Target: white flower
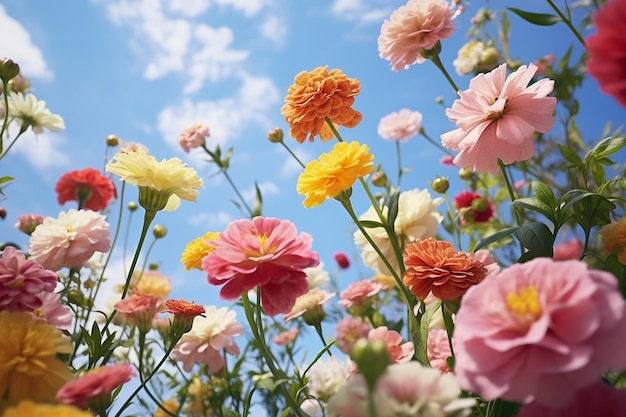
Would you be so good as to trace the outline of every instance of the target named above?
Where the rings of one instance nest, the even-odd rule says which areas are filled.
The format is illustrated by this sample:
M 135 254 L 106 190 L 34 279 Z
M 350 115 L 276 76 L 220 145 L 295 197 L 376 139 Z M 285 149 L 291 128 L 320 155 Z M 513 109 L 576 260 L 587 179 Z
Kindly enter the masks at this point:
M 308 284 L 310 289 L 317 287 L 322 287 L 328 284 L 330 280 L 330 277 L 328 273 L 324 268 L 324 263 L 320 261 L 319 266 L 306 268 L 302 271 L 305 272 Z
M 480 41 L 472 40 L 463 45 L 459 50 L 457 57 L 453 62 L 457 74 L 464 75 L 472 73 L 476 70 L 480 63 L 483 52 L 487 49 L 487 45 Z
M 401 142 L 405 142 L 418 134 L 422 126 L 422 114 L 417 111 L 412 111 L 408 109 L 403 109 L 398 112 L 391 113 L 381 119 L 378 126 L 378 133 L 383 139 Z
M 65 129 L 65 125 L 63 119 L 58 115 L 52 114 L 46 107 L 46 102 L 38 100 L 34 95 L 29 93 L 24 96 L 21 92 L 19 93 L 11 92 L 9 107 L 9 114 L 13 120 L 17 120 L 21 126 L 21 130 L 26 130 L 29 126 L 37 134 L 43 133 L 44 128 L 54 131 L 59 132 Z
M 433 199 L 427 190 L 414 189 L 400 193 L 398 215 L 394 223 L 395 232 L 401 242 L 407 243 L 417 239 L 423 239 L 435 236 L 438 227 L 443 219 L 442 215 L 434 210 L 444 201 L 440 197 Z M 365 265 L 384 275 L 392 275 L 382 260 L 360 231 L 356 231 L 354 235 L 354 242 L 361 251 L 361 256 Z M 398 272 L 399 264 L 388 236 L 385 230 L 380 227 L 366 229 L 367 232 L 392 266 Z M 380 221 L 375 211 L 374 207 L 370 207 L 359 219 L 361 220 Z M 387 216 L 387 207 L 383 211 L 383 215 Z
M 309 399 L 304 401 L 301 406 L 304 411 L 310 415 L 316 415 L 322 412 L 320 402 L 325 403 L 345 384 L 350 374 L 351 367 L 349 358 L 343 361 L 334 356 L 326 361 L 318 361 L 312 365 L 306 376 L 310 379 L 307 385 L 308 394 L 316 398 L 316 400 Z

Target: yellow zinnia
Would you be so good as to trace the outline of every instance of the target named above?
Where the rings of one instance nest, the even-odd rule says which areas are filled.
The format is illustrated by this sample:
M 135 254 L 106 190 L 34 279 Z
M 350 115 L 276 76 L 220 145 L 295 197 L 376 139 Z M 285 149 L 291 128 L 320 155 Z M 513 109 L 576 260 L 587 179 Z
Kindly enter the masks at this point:
M 14 407 L 8 408 L 2 416 L 5 417 L 94 417 L 92 413 L 70 405 L 52 404 L 37 404 L 30 401 L 23 401 Z
M 198 189 L 203 187 L 203 182 L 193 168 L 186 165 L 178 158 L 164 159 L 159 162 L 152 156 L 145 153 L 142 149 L 131 152 L 118 152 L 106 166 L 106 171 L 118 175 L 122 180 L 139 187 L 139 203 L 148 210 L 158 211 L 163 209 L 171 196 L 175 195 L 181 199 L 196 202 L 198 195 Z
M 317 206 L 329 198 L 334 198 L 341 192 L 347 190 L 355 183 L 357 179 L 372 172 L 374 168 L 373 155 L 369 154 L 367 145 L 361 145 L 357 142 L 338 142 L 329 153 L 322 154 L 319 159 L 309 162 L 298 179 L 297 186 L 298 193 L 305 196 L 303 204 L 307 208 Z
M 66 364 L 57 358 L 57 353 L 64 353 L 68 354 L 73 351 L 70 339 L 64 336 L 60 330 L 44 321 L 36 318 L 31 313 L 2 311 L 0 315 L 0 368 L 0 398 L 13 402 L 25 400 L 42 401 L 54 401 L 57 390 L 66 382 L 74 377 Z
M 134 291 L 146 295 L 157 298 L 164 299 L 171 293 L 171 279 L 163 275 L 157 270 L 149 270 L 147 271 L 141 271 L 139 274 L 140 277 L 135 285 Z
M 210 243 L 217 240 L 219 237 L 219 233 L 215 232 L 207 232 L 202 236 L 188 243 L 183 252 L 181 257 L 181 261 L 188 272 L 191 268 L 202 270 L 202 259 L 215 249 Z

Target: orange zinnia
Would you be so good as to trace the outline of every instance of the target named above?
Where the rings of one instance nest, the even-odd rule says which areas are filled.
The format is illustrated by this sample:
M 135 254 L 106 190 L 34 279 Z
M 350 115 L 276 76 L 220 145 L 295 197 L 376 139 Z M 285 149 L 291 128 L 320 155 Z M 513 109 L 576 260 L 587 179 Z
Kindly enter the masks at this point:
M 425 240 L 417 240 L 407 245 L 404 255 L 404 261 L 406 268 L 403 278 L 404 283 L 416 297 L 423 300 L 431 293 L 436 297 L 444 301 L 452 301 L 457 300 L 466 292 L 467 288 L 478 283 L 483 280 L 488 271 L 483 262 L 473 256 L 474 254 L 456 251 L 451 243 L 429 238 Z
M 290 87 L 281 111 L 290 127 L 290 135 L 301 144 L 308 138 L 312 142 L 315 136 L 320 136 L 322 141 L 327 141 L 335 136 L 326 122 L 326 118 L 331 119 L 332 124 L 351 128 L 356 126 L 362 119 L 361 113 L 351 108 L 355 97 L 360 91 L 360 83 L 357 79 L 349 78 L 339 69 L 328 70 L 328 66 L 317 68 L 310 72 L 304 71 L 299 73 Z

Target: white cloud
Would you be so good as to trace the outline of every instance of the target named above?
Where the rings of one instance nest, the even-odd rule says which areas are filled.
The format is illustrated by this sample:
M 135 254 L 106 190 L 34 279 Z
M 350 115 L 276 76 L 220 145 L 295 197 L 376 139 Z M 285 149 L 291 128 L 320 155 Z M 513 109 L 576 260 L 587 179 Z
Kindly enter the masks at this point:
M 261 35 L 262 37 L 271 41 L 280 46 L 284 45 L 287 38 L 287 26 L 285 22 L 276 15 L 268 15 L 265 19 L 261 25 Z
M 189 218 L 188 223 L 194 226 L 202 226 L 203 229 L 211 229 L 220 230 L 225 228 L 234 218 L 231 213 L 221 211 L 216 213 L 211 212 L 199 213 Z
M 216 3 L 220 5 L 233 7 L 236 10 L 243 12 L 245 16 L 250 17 L 256 15 L 262 8 L 264 1 L 262 0 L 215 0 Z
M 371 2 L 364 2 L 360 0 L 334 0 L 331 10 L 333 14 L 343 20 L 352 21 L 363 24 L 376 23 L 381 23 L 384 19 L 389 17 L 391 10 L 390 8 L 377 3 L 388 3 L 387 1 L 379 0 Z
M 33 44 L 29 32 L 23 27 L 21 23 L 9 16 L 4 6 L 0 5 L 0 45 L 1 57 L 9 57 L 19 64 L 22 74 L 27 77 L 32 78 L 38 78 L 44 80 L 49 80 L 53 78 L 53 73 L 48 67 L 42 52 L 37 46 Z
M 66 142 L 66 138 L 62 135 L 45 132 L 38 135 L 29 130 L 22 135 L 17 141 L 10 152 L 22 155 L 35 169 L 39 170 L 50 167 L 60 167 L 69 166 L 72 162 L 66 153 L 60 150 L 62 144 Z M 10 136 L 15 138 L 15 135 Z
M 200 15 L 207 11 L 210 7 L 210 0 L 169 0 L 166 4 L 169 11 L 180 14 L 186 17 L 195 17 Z

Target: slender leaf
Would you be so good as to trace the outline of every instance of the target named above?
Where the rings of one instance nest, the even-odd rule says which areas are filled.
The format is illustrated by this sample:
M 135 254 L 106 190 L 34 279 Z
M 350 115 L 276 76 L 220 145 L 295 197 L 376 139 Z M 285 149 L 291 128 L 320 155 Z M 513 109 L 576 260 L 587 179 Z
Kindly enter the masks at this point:
M 381 223 L 377 221 L 363 220 L 359 220 L 359 224 L 365 228 L 376 228 L 380 227 L 384 228 L 386 226 Z
M 540 181 L 535 181 L 537 182 L 533 182 L 533 192 L 535 197 L 541 202 L 550 207 L 554 210 L 557 206 L 557 200 L 551 188 L 545 183 Z
M 515 8 L 509 7 L 508 10 L 518 15 L 518 16 L 532 24 L 544 26 L 550 26 L 556 24 L 562 20 L 557 16 L 550 14 L 536 13 L 528 12 Z
M 475 246 L 474 251 L 475 252 L 485 247 L 502 239 L 511 235 L 519 229 L 518 225 L 512 227 L 506 228 L 499 231 L 483 239 Z
M 578 154 L 573 150 L 569 147 L 559 144 L 558 143 L 558 147 L 561 154 L 567 161 L 576 166 L 580 166 L 582 164 L 582 160 Z
M 510 206 L 514 208 L 519 207 L 523 208 L 543 214 L 547 218 L 554 223 L 555 218 L 554 213 L 554 208 L 544 203 L 538 199 L 534 197 L 528 197 L 526 198 L 520 198 L 515 200 Z

